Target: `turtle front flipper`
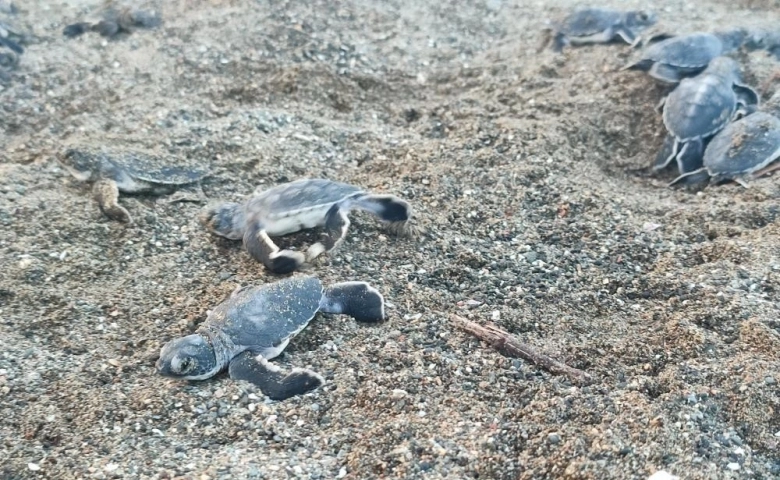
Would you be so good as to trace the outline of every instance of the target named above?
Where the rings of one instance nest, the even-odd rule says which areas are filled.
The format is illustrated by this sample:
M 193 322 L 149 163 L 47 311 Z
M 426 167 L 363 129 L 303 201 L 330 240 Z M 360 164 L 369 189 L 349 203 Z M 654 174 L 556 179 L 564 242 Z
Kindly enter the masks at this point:
M 552 37 L 552 47 L 553 51 L 557 53 L 561 53 L 565 47 L 570 46 L 571 42 L 570 38 L 565 34 L 561 32 L 555 32 Z
M 0 45 L 3 45 L 20 55 L 24 52 L 24 48 L 17 43 L 7 38 L 0 36 Z
M 125 223 L 132 223 L 132 218 L 128 211 L 118 203 L 119 194 L 119 190 L 115 181 L 108 179 L 101 179 L 96 181 L 93 187 L 93 195 L 101 210 L 105 215 L 113 220 L 119 221 Z
M 737 97 L 738 102 L 743 110 L 743 116 L 755 112 L 760 104 L 760 97 L 757 91 L 748 85 L 738 84 L 734 84 L 733 89 Z
M 551 28 L 545 28 L 542 32 L 536 52 L 540 53 L 550 46 L 553 41 L 554 35 L 554 30 Z
M 707 181 L 711 178 L 708 172 L 704 167 L 699 169 L 691 172 L 685 173 L 679 176 L 667 185 L 669 186 L 680 185 L 694 185 L 702 183 Z
M 664 82 L 672 84 L 680 82 L 687 74 L 695 73 L 696 69 L 685 69 L 680 67 L 676 67 L 660 62 L 655 62 L 648 71 L 649 75 Z M 697 69 L 702 71 L 703 69 Z
M 703 165 L 703 158 L 705 147 L 703 139 L 697 139 L 686 142 L 682 149 L 680 151 L 677 156 L 677 161 L 679 172 L 682 174 L 689 173 L 700 169 Z
M 306 255 L 306 261 L 310 262 L 322 254 L 333 250 L 345 239 L 350 223 L 346 211 L 339 204 L 335 204 L 326 212 L 323 239 L 323 240 L 312 245 L 308 249 Z
M 622 39 L 633 48 L 640 42 L 640 37 L 631 30 L 627 28 L 622 27 L 620 28 L 616 28 L 612 36 L 618 36 Z
M 677 155 L 677 142 L 674 136 L 670 135 L 667 135 L 661 149 L 658 153 L 653 168 L 654 171 L 664 170 Z
M 637 70 L 646 72 L 650 70 L 653 66 L 655 62 L 649 59 L 643 59 L 638 61 L 630 63 L 626 65 L 620 69 L 621 71 L 630 70 Z
M 293 272 L 302 266 L 306 262 L 306 257 L 303 253 L 290 250 L 280 250 L 276 244 L 271 240 L 266 231 L 261 225 L 255 223 L 248 226 L 243 237 L 244 244 L 248 252 L 252 257 L 261 262 L 271 271 L 278 274 L 284 274 Z
M 381 321 L 386 318 L 384 308 L 384 299 L 380 292 L 365 282 L 354 281 L 339 283 L 326 288 L 320 303 L 320 311 L 325 313 L 342 314 L 350 316 L 360 322 L 368 322 L 372 323 Z
M 274 400 L 284 400 L 291 397 L 304 394 L 317 388 L 325 383 L 324 379 L 314 372 L 306 369 L 295 369 L 287 374 L 283 373 L 280 368 L 270 363 L 261 356 L 247 351 L 238 355 L 231 360 L 228 370 L 231 378 L 235 380 L 244 380 L 256 385 L 265 395 Z

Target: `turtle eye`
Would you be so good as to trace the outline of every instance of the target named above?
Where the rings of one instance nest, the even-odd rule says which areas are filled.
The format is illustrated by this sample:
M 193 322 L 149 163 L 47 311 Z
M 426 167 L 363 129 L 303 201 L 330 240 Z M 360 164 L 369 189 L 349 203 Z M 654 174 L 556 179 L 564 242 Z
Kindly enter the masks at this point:
M 639 19 L 643 21 L 649 20 L 648 19 L 648 14 L 645 12 L 640 12 L 639 15 Z
M 193 366 L 193 361 L 189 358 L 183 358 L 179 363 L 179 373 L 187 373 Z

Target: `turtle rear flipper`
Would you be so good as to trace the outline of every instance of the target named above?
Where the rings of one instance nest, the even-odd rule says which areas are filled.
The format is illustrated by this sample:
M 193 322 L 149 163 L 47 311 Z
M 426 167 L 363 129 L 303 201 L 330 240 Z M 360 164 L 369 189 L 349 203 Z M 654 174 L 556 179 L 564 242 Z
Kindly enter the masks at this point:
M 248 351 L 238 355 L 231 360 L 228 370 L 231 378 L 235 380 L 244 380 L 256 385 L 265 395 L 274 400 L 284 400 L 291 397 L 304 394 L 319 387 L 325 383 L 324 378 L 312 371 L 304 369 L 295 369 L 287 374 L 283 373 L 280 368 L 268 362 L 265 358 Z
M 365 195 L 355 199 L 355 207 L 371 213 L 375 215 L 389 226 L 389 230 L 397 236 L 413 236 L 414 232 L 409 227 L 409 222 L 412 216 L 412 209 L 409 203 L 402 199 L 393 195 L 377 195 Z
M 383 221 L 389 223 L 409 220 L 411 216 L 411 208 L 409 203 L 393 195 L 383 195 L 377 194 L 375 195 L 365 195 L 355 200 L 355 206 L 361 209 L 372 213 L 378 217 Z
M 118 203 L 119 191 L 117 184 L 112 180 L 106 179 L 102 179 L 95 182 L 93 189 L 93 195 L 103 213 L 110 218 L 125 223 L 132 223 L 132 218 L 128 211 Z
M 385 320 L 384 301 L 383 296 L 366 282 L 355 281 L 338 283 L 326 288 L 320 303 L 320 310 L 325 313 L 342 314 L 353 317 L 356 321 L 373 323 Z

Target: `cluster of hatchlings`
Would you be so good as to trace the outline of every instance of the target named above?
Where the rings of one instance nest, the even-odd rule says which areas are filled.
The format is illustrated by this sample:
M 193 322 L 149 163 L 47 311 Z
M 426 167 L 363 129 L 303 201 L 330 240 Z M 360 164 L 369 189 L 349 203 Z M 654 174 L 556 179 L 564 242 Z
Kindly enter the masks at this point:
M 675 87 L 659 104 L 667 132 L 663 145 L 656 158 L 654 170 L 661 170 L 670 165 L 677 165 L 679 176 L 669 184 L 693 185 L 707 182 L 736 181 L 746 187 L 746 181 L 779 168 L 780 150 L 780 90 L 761 106 L 759 94 L 751 87 L 743 83 L 739 64 L 729 56 L 740 49 L 764 49 L 780 58 L 780 32 L 741 28 L 712 32 L 696 32 L 684 35 L 656 34 L 642 41 L 641 33 L 657 23 L 657 14 L 641 11 L 619 11 L 591 8 L 576 11 L 547 30 L 547 43 L 552 42 L 555 50 L 560 51 L 567 45 L 609 42 L 618 38 L 633 46 L 646 45 L 637 59 L 623 69 L 644 71 L 657 80 Z
M 643 70 L 660 81 L 677 85 L 660 105 L 668 136 L 654 166 L 659 170 L 674 162 L 681 175 L 671 183 L 694 183 L 712 180 L 737 180 L 765 173 L 780 156 L 780 92 L 759 109 L 759 95 L 750 87 L 741 83 L 740 66 L 726 55 L 742 46 L 778 51 L 780 36 L 737 29 L 728 32 L 696 33 L 680 36 L 657 35 L 646 42 L 640 59 L 625 68 Z M 323 385 L 323 378 L 310 370 L 298 369 L 286 373 L 268 362 L 284 350 L 291 338 L 307 326 L 317 312 L 348 315 L 363 323 L 385 320 L 384 297 L 366 282 L 343 282 L 326 287 L 314 276 L 294 276 L 271 284 L 237 289 L 228 299 L 214 308 L 195 334 L 170 341 L 162 349 L 156 368 L 163 375 L 192 380 L 208 379 L 226 368 L 231 378 L 249 381 L 271 398 L 280 400 L 304 393 Z M 210 206 L 200 215 L 200 222 L 214 235 L 242 241 L 248 253 L 273 273 L 288 274 L 312 264 L 319 257 L 336 249 L 347 233 L 351 208 L 371 212 L 399 235 L 409 234 L 412 211 L 409 203 L 393 195 L 368 193 L 355 186 L 323 179 L 304 179 L 253 192 L 243 203 L 228 202 Z M 132 222 L 131 214 L 118 202 L 120 192 L 163 194 L 197 184 L 209 174 L 208 170 L 185 160 L 134 151 L 85 148 L 70 148 L 57 159 L 78 180 L 92 182 L 94 197 L 106 217 L 123 222 Z M 548 37 L 558 52 L 567 45 L 612 41 L 615 37 L 637 46 L 642 31 L 656 22 L 656 15 L 640 12 L 622 12 L 586 8 L 551 26 Z M 76 24 L 65 29 L 69 37 L 91 30 L 111 35 L 141 18 L 115 11 L 100 24 Z M 272 238 L 316 227 L 322 228 L 322 238 L 302 252 L 278 248 Z
M 267 362 L 282 352 L 292 337 L 305 328 L 318 312 L 349 315 L 360 322 L 378 322 L 385 319 L 384 297 L 366 282 L 344 282 L 325 287 L 314 276 L 299 276 L 264 285 L 237 289 L 230 298 L 213 309 L 195 334 L 171 341 L 163 347 L 156 367 L 162 375 L 194 380 L 208 379 L 226 368 L 231 378 L 251 382 L 272 399 L 281 400 L 310 391 L 324 383 L 322 377 L 309 370 L 297 369 L 287 373 Z M 244 203 L 226 202 L 207 207 L 199 219 L 212 234 L 235 240 L 242 240 L 249 254 L 275 274 L 287 274 L 311 265 L 318 257 L 334 250 L 345 238 L 350 222 L 347 214 L 354 208 L 372 213 L 387 225 L 388 229 L 399 235 L 410 235 L 412 210 L 409 203 L 393 195 L 368 193 L 355 186 L 324 179 L 301 179 L 264 190 L 257 189 Z M 166 194 L 198 183 L 210 173 L 201 166 L 176 158 L 120 149 L 114 150 L 84 147 L 68 149 L 58 157 L 60 164 L 79 180 L 92 183 L 94 197 L 103 213 L 115 221 L 132 222 L 131 214 L 118 202 L 120 193 Z M 279 248 L 272 238 L 316 227 L 322 228 L 322 239 L 303 252 Z
M 153 9 L 144 9 L 138 8 L 131 2 L 108 0 L 96 11 L 92 18 L 67 25 L 62 32 L 65 37 L 72 38 L 79 36 L 87 32 L 97 32 L 103 37 L 114 38 L 123 34 L 128 34 L 137 29 L 149 29 L 159 27 L 162 22 L 159 12 Z M 10 72 L 19 65 L 20 59 L 30 41 L 36 39 L 14 18 L 19 14 L 20 10 L 14 2 L 7 0 L 0 0 L 0 81 L 6 82 L 12 78 Z

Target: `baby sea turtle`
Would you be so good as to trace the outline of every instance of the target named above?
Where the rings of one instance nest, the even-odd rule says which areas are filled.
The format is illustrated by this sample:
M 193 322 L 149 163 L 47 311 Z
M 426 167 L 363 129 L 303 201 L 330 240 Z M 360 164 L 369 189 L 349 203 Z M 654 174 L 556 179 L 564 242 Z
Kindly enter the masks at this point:
M 572 44 L 576 45 L 596 43 L 609 43 L 618 37 L 627 43 L 633 45 L 637 42 L 639 32 L 656 23 L 657 17 L 656 13 L 645 11 L 622 11 L 594 8 L 586 8 L 575 11 L 559 22 L 553 22 L 551 27 L 546 29 L 546 37 L 545 46 L 552 41 L 554 51 L 560 51 L 567 45 Z
M 19 61 L 19 57 L 14 51 L 8 50 L 0 49 L 0 71 L 5 70 L 10 70 L 14 68 L 18 65 Z
M 16 68 L 19 63 L 19 56 L 25 51 L 20 42 L 26 41 L 26 37 L 13 29 L 10 25 L 0 21 L 0 81 L 6 82 L 11 79 L 10 71 Z
M 751 28 L 747 31 L 747 35 L 743 45 L 750 51 L 759 50 L 764 50 L 773 55 L 776 59 L 780 59 L 780 32 L 776 29 Z
M 27 36 L 16 28 L 7 23 L 0 21 L 0 46 L 8 48 L 20 56 L 24 51 L 22 44 L 27 40 Z
M 661 103 L 663 110 L 663 121 L 669 134 L 661 151 L 657 157 L 654 170 L 664 169 L 672 160 L 676 160 L 680 173 L 686 173 L 700 168 L 706 140 L 713 136 L 731 122 L 740 108 L 746 111 L 756 108 L 759 102 L 759 96 L 753 89 L 740 83 L 740 69 L 736 61 L 727 57 L 717 57 L 710 62 L 708 67 L 696 77 L 683 79 L 679 84 Z
M 347 215 L 352 208 L 358 208 L 372 213 L 385 222 L 398 234 L 409 234 L 407 226 L 412 214 L 410 203 L 392 195 L 370 194 L 355 186 L 324 179 L 300 179 L 262 191 L 259 187 L 246 203 L 223 203 L 207 209 L 201 216 L 201 221 L 212 233 L 233 240 L 243 239 L 244 245 L 252 257 L 261 262 L 274 273 L 289 273 L 322 254 L 334 250 L 345 237 L 350 223 Z M 324 239 L 308 247 L 306 254 L 289 250 L 280 250 L 270 237 L 284 235 L 315 227 L 324 227 Z
M 183 186 L 197 183 L 209 174 L 204 167 L 187 164 L 175 158 L 144 153 L 139 151 L 119 150 L 111 150 L 100 148 L 82 147 L 69 149 L 58 157 L 58 161 L 77 179 L 84 182 L 93 182 L 93 194 L 103 213 L 113 220 L 129 223 L 132 219 L 128 211 L 118 203 L 119 192 L 128 193 L 141 193 L 159 195 L 170 193 Z
M 748 34 L 740 28 L 726 32 L 719 32 L 711 33 L 697 32 L 686 35 L 672 37 L 652 44 L 643 50 L 638 61 L 631 63 L 622 69 L 631 69 L 645 71 L 654 78 L 665 83 L 675 84 L 685 77 L 695 75 L 704 70 L 712 59 L 733 51 L 740 47 Z
M 326 289 L 316 277 L 292 277 L 274 283 L 235 290 L 231 297 L 209 312 L 207 318 L 195 334 L 170 341 L 162 349 L 156 367 L 162 375 L 191 380 L 201 380 L 213 377 L 227 367 L 231 379 L 248 381 L 258 386 L 263 393 L 274 400 L 281 400 L 313 390 L 324 383 L 324 379 L 310 370 L 296 369 L 287 374 L 268 362 L 283 351 L 291 339 L 306 327 L 318 312 L 349 315 L 360 322 L 378 322 L 385 319 L 383 296 L 367 283 L 354 281 L 334 284 Z
M 703 168 L 679 176 L 670 185 L 680 184 L 687 185 L 702 183 L 709 180 L 711 184 L 727 180 L 734 180 L 747 188 L 746 179 L 755 178 L 780 167 L 777 162 L 780 158 L 780 90 L 758 111 L 728 125 L 711 140 L 704 154 Z
M 121 33 L 130 33 L 136 28 L 153 28 L 161 25 L 161 18 L 158 12 L 151 10 L 134 9 L 129 7 L 118 7 L 110 5 L 102 11 L 101 20 L 95 23 L 87 22 L 79 22 L 66 26 L 63 31 L 63 35 L 69 38 L 74 38 L 88 31 L 93 31 L 98 32 L 101 36 L 111 38 Z

